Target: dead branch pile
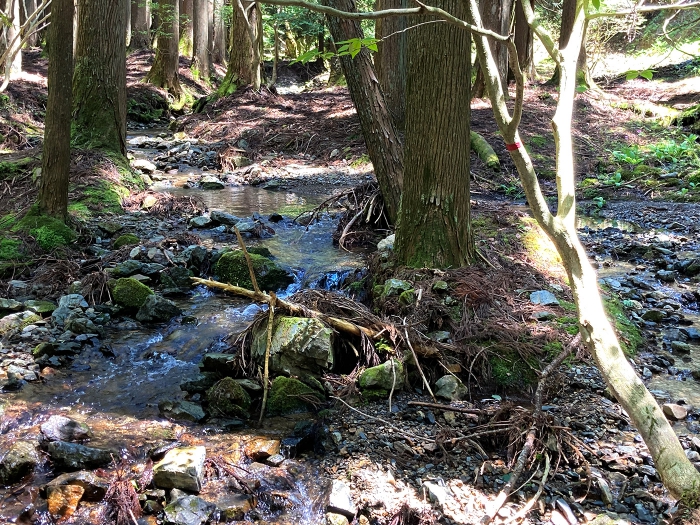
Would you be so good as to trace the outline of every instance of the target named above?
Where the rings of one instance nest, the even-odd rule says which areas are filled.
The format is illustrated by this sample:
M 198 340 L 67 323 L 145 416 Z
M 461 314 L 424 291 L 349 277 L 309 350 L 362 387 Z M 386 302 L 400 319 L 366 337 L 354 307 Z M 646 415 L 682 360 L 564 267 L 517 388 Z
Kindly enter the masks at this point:
M 186 216 L 191 216 L 198 215 L 206 211 L 206 206 L 200 198 L 189 196 L 175 196 L 167 192 L 163 192 L 143 191 L 145 192 L 134 193 L 123 200 L 122 205 L 125 210 L 130 211 L 136 211 L 144 208 L 144 202 L 148 196 L 155 199 L 155 203 L 150 205 L 146 210 L 149 215 L 160 217 L 167 217 L 174 214 Z

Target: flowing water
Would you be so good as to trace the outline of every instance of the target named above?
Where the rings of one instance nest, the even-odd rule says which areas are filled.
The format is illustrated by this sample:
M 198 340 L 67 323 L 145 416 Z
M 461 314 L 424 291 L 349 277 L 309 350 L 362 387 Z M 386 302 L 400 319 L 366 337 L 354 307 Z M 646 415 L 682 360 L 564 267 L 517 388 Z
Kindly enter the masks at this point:
M 6 440 L 38 437 L 38 425 L 51 415 L 59 413 L 86 422 L 95 434 L 91 445 L 113 449 L 117 455 L 124 454 L 143 460 L 145 451 L 163 441 L 173 440 L 206 445 L 208 455 L 240 458 L 244 443 L 260 433 L 280 438 L 290 434 L 295 418 L 268 420 L 263 429 L 223 433 L 203 425 L 186 425 L 166 421 L 159 416 L 158 403 L 164 400 L 184 399 L 179 383 L 198 374 L 198 365 L 205 353 L 218 351 L 225 346 L 224 338 L 243 329 L 261 308 L 242 299 L 214 294 L 204 287 L 197 287 L 190 296 L 178 302 L 189 324 L 173 323 L 148 329 L 126 320 L 108 331 L 101 347 L 84 350 L 69 368 L 58 370 L 44 382 L 29 384 L 17 393 L 6 394 L 0 400 L 7 403 L 1 433 Z M 279 264 L 291 268 L 297 279 L 285 293 L 290 293 L 304 286 L 334 287 L 346 274 L 363 266 L 362 256 L 338 249 L 331 244 L 336 221 L 328 215 L 307 228 L 286 221 L 272 225 L 276 231 L 274 237 L 254 242 L 268 248 Z M 285 490 L 286 504 L 280 509 L 262 501 L 256 512 L 270 523 L 324 523 L 323 501 L 327 486 L 319 481 L 319 474 L 311 463 L 287 461 L 283 477 L 286 481 L 281 488 L 275 485 L 279 470 L 260 466 L 258 474 L 266 491 Z M 168 185 L 167 190 L 175 194 L 199 196 L 210 209 L 219 209 L 245 218 L 257 213 L 265 216 L 274 212 L 293 217 L 323 201 L 328 196 L 295 192 L 274 192 L 252 187 L 234 187 L 219 191 L 204 191 L 180 188 Z M 35 497 L 36 491 L 30 490 L 0 491 L 0 521 L 14 521 Z M 92 507 L 81 504 L 79 512 L 66 523 L 102 523 Z M 30 484 L 36 486 L 46 481 L 48 472 L 39 472 Z

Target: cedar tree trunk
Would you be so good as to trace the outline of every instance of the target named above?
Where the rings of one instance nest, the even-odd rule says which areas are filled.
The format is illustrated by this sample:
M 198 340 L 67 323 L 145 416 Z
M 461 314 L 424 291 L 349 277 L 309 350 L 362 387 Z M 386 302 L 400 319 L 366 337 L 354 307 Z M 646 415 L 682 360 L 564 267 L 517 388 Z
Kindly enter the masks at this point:
M 205 80 L 209 79 L 211 67 L 209 55 L 209 0 L 194 0 L 193 25 L 194 36 L 192 70 L 200 78 Z
M 79 16 L 75 69 L 73 80 L 73 115 L 74 119 L 73 138 L 78 146 L 102 149 L 126 155 L 126 48 L 125 44 L 126 18 L 125 0 L 81 0 Z
M 397 219 L 403 184 L 403 149 L 376 76 L 369 51 L 363 48 L 353 59 L 348 55 L 340 57 L 342 69 L 347 81 L 349 91 L 359 117 L 362 131 L 388 213 L 389 221 L 395 225 Z M 364 38 L 361 27 L 358 21 L 328 17 L 328 24 L 333 39 L 338 42 L 354 38 Z M 322 4 L 348 12 L 356 12 L 354 0 L 323 0 Z
M 182 93 L 178 77 L 179 63 L 178 39 L 179 23 L 179 5 L 178 0 L 161 0 L 158 5 L 158 15 L 159 23 L 156 55 L 150 71 L 146 77 L 146 81 L 167 90 L 175 98 L 179 98 Z
M 406 122 L 403 193 L 396 234 L 395 253 L 399 264 L 413 267 L 452 268 L 463 266 L 473 259 L 475 251 L 470 218 L 470 124 L 470 103 L 469 90 L 470 68 L 470 37 L 468 32 L 446 23 L 430 23 L 415 28 L 408 33 Z M 467 17 L 461 0 L 441 0 L 435 5 L 460 18 Z
M 179 52 L 184 56 L 191 57 L 193 54 L 193 49 L 194 31 L 193 27 L 194 7 L 194 0 L 179 0 L 179 6 L 180 10 L 179 19 Z
M 65 221 L 67 217 L 70 160 L 73 60 L 72 38 L 73 24 L 73 0 L 53 0 L 51 7 L 51 22 L 49 30 L 48 98 L 46 108 L 44 141 L 42 159 L 42 168 L 38 202 L 40 213 L 58 218 Z
M 378 51 L 374 58 L 375 70 L 389 110 L 393 118 L 395 126 L 400 130 L 404 130 L 406 103 L 406 45 L 407 33 L 403 31 L 407 24 L 407 17 L 402 16 L 377 19 L 375 26 L 375 37 L 382 41 L 378 43 Z M 408 7 L 408 0 L 378 0 L 376 10 Z
M 145 49 L 149 49 L 151 45 L 150 28 L 151 24 L 150 5 L 150 0 L 131 0 L 131 20 L 132 32 L 130 46 L 130 50 Z

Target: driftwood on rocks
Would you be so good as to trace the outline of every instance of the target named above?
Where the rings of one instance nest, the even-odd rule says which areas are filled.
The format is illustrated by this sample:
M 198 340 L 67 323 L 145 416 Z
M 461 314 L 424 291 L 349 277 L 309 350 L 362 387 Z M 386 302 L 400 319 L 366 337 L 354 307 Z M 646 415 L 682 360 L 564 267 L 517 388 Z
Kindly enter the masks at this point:
M 276 297 L 275 302 L 275 307 L 279 310 L 295 316 L 316 318 L 339 332 L 349 335 L 360 337 L 365 336 L 371 339 L 378 339 L 385 330 L 366 327 L 357 324 L 347 320 L 327 315 L 299 304 L 292 303 Z M 242 296 L 261 303 L 268 304 L 273 300 L 271 295 L 261 291 L 255 291 L 209 279 L 203 279 L 195 277 L 190 277 L 194 283 Z

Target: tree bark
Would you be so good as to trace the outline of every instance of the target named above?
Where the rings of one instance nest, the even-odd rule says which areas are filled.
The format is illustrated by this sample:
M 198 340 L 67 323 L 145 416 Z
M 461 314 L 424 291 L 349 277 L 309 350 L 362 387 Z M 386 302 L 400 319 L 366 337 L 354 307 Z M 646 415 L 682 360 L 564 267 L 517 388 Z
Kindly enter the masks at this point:
M 214 0 L 213 25 L 213 41 L 211 47 L 211 58 L 212 62 L 220 64 L 225 63 L 226 57 L 227 32 L 225 24 L 224 13 L 224 0 Z
M 514 0 L 482 0 L 479 5 L 482 21 L 484 27 L 502 35 L 508 35 L 510 32 L 510 26 L 512 15 L 513 4 Z M 508 52 L 506 47 L 500 42 L 491 39 L 490 44 L 491 50 L 495 58 L 504 93 L 508 94 L 507 86 L 508 72 Z M 483 73 L 480 67 L 477 73 L 477 79 L 475 82 L 473 96 L 481 99 L 484 95 L 484 80 Z
M 82 147 L 103 149 L 126 155 L 126 47 L 125 43 L 126 17 L 125 0 L 81 0 L 74 76 L 73 81 L 74 111 L 74 139 L 76 144 Z
M 231 42 L 229 60 L 227 66 L 227 72 L 221 88 L 233 85 L 237 86 L 250 85 L 256 90 L 260 89 L 262 80 L 261 75 L 261 15 L 259 6 L 257 2 L 252 9 L 248 10 L 251 2 L 244 0 L 233 0 L 233 17 L 231 31 Z M 244 15 L 244 9 L 248 14 Z M 228 87 L 224 91 L 229 91 Z
M 70 163 L 73 60 L 72 38 L 73 24 L 73 0 L 53 0 L 51 8 L 52 15 L 49 32 L 48 97 L 46 111 L 42 166 L 38 203 L 40 213 L 66 221 L 67 215 Z
M 559 100 L 552 124 L 555 140 L 557 164 L 557 211 L 554 215 L 550 210 L 541 188 L 531 160 L 526 149 L 522 147 L 518 129 L 522 100 L 518 94 L 513 115 L 507 109 L 495 62 L 485 38 L 476 36 L 475 40 L 479 60 L 486 74 L 488 90 L 495 118 L 505 142 L 512 145 L 509 151 L 518 171 L 531 208 L 538 223 L 553 241 L 563 261 L 577 308 L 579 325 L 583 341 L 593 356 L 604 380 L 638 429 L 651 453 L 656 468 L 665 486 L 674 497 L 696 507 L 700 499 L 700 474 L 686 456 L 677 437 L 656 401 L 636 374 L 622 351 L 616 334 L 606 315 L 597 284 L 597 278 L 578 236 L 576 228 L 575 175 L 571 126 L 576 85 L 577 64 L 585 32 L 584 0 L 578 0 L 575 5 L 572 27 L 568 35 L 566 46 L 558 50 L 552 40 L 541 28 L 527 2 L 523 3 L 524 11 L 530 25 L 540 38 L 550 54 L 558 60 L 560 67 Z M 471 24 L 481 25 L 475 0 L 469 0 Z M 519 70 L 516 60 L 511 60 L 511 68 Z M 522 86 L 522 79 L 518 79 L 519 92 Z
M 194 34 L 192 69 L 194 73 L 204 80 L 208 80 L 210 76 L 211 65 L 209 55 L 209 0 L 194 0 L 193 28 Z
M 182 93 L 178 77 L 179 63 L 178 37 L 179 25 L 179 5 L 178 0 L 161 0 L 158 5 L 158 18 L 160 23 L 158 31 L 158 36 L 155 60 L 146 78 L 147 82 L 166 89 L 173 97 L 179 98 Z
M 525 77 L 525 82 L 534 78 L 535 74 L 533 54 L 534 44 L 532 31 L 531 31 L 523 12 L 521 4 L 524 1 L 528 1 L 532 7 L 535 0 L 515 0 L 514 42 L 518 52 L 518 62 L 521 70 Z
M 194 28 L 193 30 L 194 5 L 194 0 L 179 0 L 179 53 L 183 56 L 191 57 L 193 54 Z
M 342 69 L 347 81 L 349 91 L 359 117 L 362 131 L 387 210 L 390 222 L 396 224 L 403 185 L 403 149 L 376 76 L 369 51 L 363 48 L 355 57 L 345 56 L 340 58 Z M 328 23 L 333 39 L 338 42 L 354 38 L 364 38 L 359 22 L 352 20 L 328 17 Z M 345 11 L 354 12 L 356 8 L 353 0 L 323 0 L 321 4 Z
M 150 0 L 131 0 L 131 18 L 132 34 L 129 48 L 132 50 L 143 49 L 150 49 L 151 45 L 150 29 L 151 25 Z
M 395 253 L 399 264 L 413 267 L 452 268 L 463 266 L 473 260 L 475 252 L 470 215 L 470 124 L 470 107 L 469 86 L 471 58 L 469 33 L 452 25 L 436 23 L 430 23 L 411 29 L 408 38 L 408 50 L 404 185 L 396 236 Z M 466 13 L 461 0 L 442 0 L 431 5 L 441 8 L 460 18 L 465 18 Z
M 407 17 L 399 16 L 376 20 L 375 26 L 375 37 L 380 40 L 374 62 L 376 73 L 388 107 L 394 121 L 395 126 L 400 130 L 404 130 L 406 105 L 406 37 Z M 376 10 L 408 7 L 408 0 L 378 0 Z

